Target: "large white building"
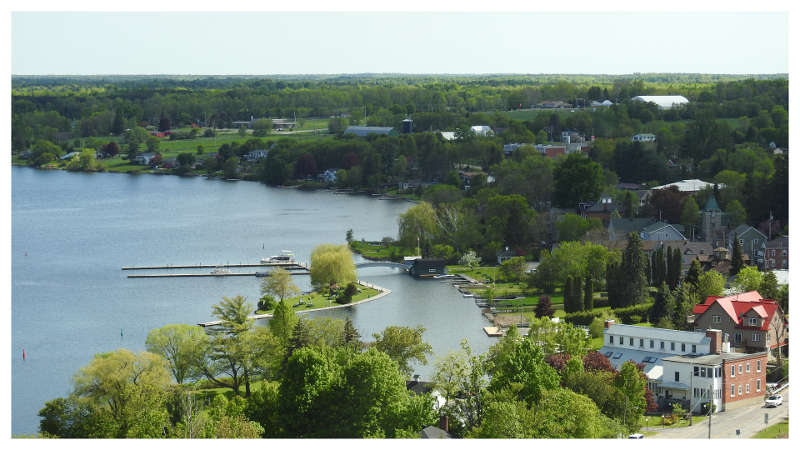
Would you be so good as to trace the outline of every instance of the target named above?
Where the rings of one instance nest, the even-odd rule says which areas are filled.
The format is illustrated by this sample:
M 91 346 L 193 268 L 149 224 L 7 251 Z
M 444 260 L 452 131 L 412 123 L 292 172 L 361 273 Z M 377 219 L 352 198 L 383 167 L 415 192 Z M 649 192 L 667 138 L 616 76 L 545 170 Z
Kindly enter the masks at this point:
M 633 101 L 649 102 L 654 103 L 657 105 L 659 109 L 671 109 L 671 108 L 689 103 L 688 99 L 682 96 L 678 95 L 672 96 L 637 96 L 632 98 Z

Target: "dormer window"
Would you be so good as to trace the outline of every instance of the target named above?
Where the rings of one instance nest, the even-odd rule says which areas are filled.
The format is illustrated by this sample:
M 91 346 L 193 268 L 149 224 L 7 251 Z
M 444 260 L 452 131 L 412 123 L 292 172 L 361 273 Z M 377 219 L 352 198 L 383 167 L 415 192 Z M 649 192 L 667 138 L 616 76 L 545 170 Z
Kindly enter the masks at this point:
M 751 326 L 758 326 L 759 324 L 759 319 L 757 318 L 749 318 L 748 324 Z

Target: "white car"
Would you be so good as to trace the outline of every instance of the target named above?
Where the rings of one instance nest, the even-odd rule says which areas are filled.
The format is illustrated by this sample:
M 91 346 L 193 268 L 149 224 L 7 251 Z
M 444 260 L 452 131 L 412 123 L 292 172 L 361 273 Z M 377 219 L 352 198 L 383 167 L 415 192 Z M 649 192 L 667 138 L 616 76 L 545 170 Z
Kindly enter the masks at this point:
M 773 394 L 775 395 L 770 395 L 765 402 L 765 407 L 776 407 L 782 404 L 782 397 L 781 395 Z

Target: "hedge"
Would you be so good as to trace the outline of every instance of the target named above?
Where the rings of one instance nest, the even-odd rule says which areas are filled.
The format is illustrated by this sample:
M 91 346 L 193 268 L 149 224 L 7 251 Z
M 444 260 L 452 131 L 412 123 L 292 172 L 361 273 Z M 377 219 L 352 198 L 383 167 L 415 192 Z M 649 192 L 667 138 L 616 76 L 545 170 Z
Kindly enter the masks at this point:
M 641 318 L 647 318 L 654 303 L 644 303 L 623 308 L 612 309 L 615 316 L 624 324 L 631 324 L 641 322 Z M 580 325 L 589 326 L 594 318 L 601 317 L 604 313 L 604 309 L 595 308 L 594 310 L 588 311 L 581 311 L 565 314 L 564 321 L 576 325 Z M 638 316 L 639 320 L 634 322 L 634 316 Z

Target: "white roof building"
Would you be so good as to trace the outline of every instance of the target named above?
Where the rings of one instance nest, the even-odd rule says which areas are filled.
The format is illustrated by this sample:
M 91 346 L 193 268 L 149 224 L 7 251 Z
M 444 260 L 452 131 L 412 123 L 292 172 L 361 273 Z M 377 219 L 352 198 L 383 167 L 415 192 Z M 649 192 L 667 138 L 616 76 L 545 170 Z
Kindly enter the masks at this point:
M 455 139 L 455 132 L 451 131 L 443 131 L 439 133 L 445 140 L 451 141 Z
M 714 184 L 697 179 L 690 179 L 688 180 L 683 180 L 651 188 L 651 190 L 656 190 L 669 188 L 673 186 L 677 187 L 680 192 L 697 192 L 705 189 L 709 187 L 713 188 Z M 717 184 L 720 188 L 724 187 L 724 184 Z
M 684 97 L 679 95 L 673 96 L 637 96 L 632 98 L 633 101 L 650 102 L 654 103 L 661 109 L 670 109 L 674 107 L 689 103 L 688 99 Z
M 471 126 L 470 129 L 472 132 L 479 136 L 488 136 L 493 134 L 492 128 L 486 125 L 478 125 L 476 126 Z

